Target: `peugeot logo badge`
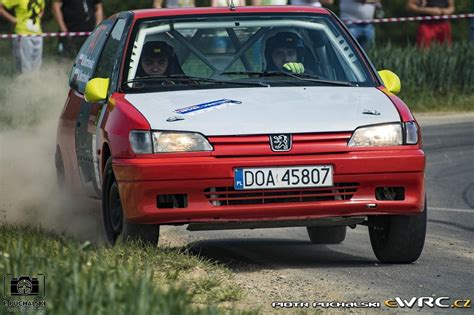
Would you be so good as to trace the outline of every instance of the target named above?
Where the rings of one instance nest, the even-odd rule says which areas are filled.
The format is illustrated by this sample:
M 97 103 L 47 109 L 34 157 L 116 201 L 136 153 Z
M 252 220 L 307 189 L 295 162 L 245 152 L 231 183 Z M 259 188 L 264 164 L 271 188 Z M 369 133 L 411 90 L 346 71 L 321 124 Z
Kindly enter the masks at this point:
M 283 152 L 290 151 L 292 147 L 292 138 L 291 134 L 280 134 L 276 135 L 270 135 L 270 143 L 272 151 L 279 152 Z

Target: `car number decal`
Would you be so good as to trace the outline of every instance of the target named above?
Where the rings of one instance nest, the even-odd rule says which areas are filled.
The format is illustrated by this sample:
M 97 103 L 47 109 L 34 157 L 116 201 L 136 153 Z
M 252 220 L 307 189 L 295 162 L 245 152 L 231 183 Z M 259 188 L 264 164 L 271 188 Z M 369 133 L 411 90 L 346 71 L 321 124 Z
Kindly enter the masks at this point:
M 178 109 L 174 110 L 175 113 L 186 115 L 194 115 L 200 113 L 206 112 L 220 108 L 222 108 L 237 104 L 241 104 L 242 102 L 240 101 L 228 99 L 219 99 L 221 100 L 217 100 L 200 104 L 198 104 Z

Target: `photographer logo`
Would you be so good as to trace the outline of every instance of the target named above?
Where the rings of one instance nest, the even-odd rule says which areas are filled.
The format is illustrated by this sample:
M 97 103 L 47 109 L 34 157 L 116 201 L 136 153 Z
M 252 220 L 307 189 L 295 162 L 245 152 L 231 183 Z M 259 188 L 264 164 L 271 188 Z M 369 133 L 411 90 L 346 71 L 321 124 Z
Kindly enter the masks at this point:
M 10 282 L 10 291 L 12 296 L 15 295 L 29 296 L 38 295 L 39 291 L 39 282 L 38 278 L 31 277 L 25 276 L 21 276 L 17 278 L 12 278 Z
M 24 275 L 14 276 L 10 274 L 3 275 L 3 307 L 11 312 L 18 311 L 22 312 L 33 311 L 41 311 L 46 307 L 46 303 L 44 299 L 45 295 L 45 276 L 41 274 L 34 276 L 30 276 Z

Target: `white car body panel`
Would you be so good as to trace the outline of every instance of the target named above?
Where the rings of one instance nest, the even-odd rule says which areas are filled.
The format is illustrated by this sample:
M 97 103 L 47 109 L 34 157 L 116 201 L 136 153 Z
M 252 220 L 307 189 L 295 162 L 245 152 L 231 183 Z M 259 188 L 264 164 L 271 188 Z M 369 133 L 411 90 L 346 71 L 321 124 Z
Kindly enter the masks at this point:
M 400 121 L 399 113 L 391 101 L 384 93 L 373 87 L 322 87 L 275 87 L 192 90 L 135 94 L 126 94 L 126 99 L 144 115 L 153 130 L 184 131 L 190 131 L 199 132 L 207 136 L 294 133 L 309 133 L 351 131 L 355 130 L 358 126 Z M 230 103 L 223 101 L 215 106 L 205 109 L 193 108 L 196 110 L 187 114 L 182 112 L 192 109 L 194 105 L 203 104 L 223 99 L 237 101 L 236 103 Z M 363 111 L 373 111 L 369 115 Z

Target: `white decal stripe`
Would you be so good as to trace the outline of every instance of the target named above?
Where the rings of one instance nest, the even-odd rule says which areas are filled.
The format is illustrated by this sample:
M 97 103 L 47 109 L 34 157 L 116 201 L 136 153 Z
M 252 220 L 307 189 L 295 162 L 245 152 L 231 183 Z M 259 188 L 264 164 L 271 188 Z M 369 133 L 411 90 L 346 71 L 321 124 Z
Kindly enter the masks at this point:
M 99 114 L 99 118 L 97 121 L 96 129 L 96 133 L 93 137 L 93 147 L 92 145 L 93 152 L 94 170 L 97 187 L 101 190 L 102 190 L 102 188 L 100 176 L 100 161 L 97 155 L 97 151 L 103 148 L 99 148 L 98 144 L 96 143 L 96 139 L 99 139 L 100 126 L 101 126 L 104 117 L 106 112 L 107 104 L 103 104 L 101 110 Z
M 97 147 L 97 143 L 96 139 L 97 139 L 96 133 L 92 135 L 92 147 L 93 165 L 94 173 L 97 186 L 98 187 L 100 187 L 99 182 L 100 181 L 98 175 L 98 166 Z

